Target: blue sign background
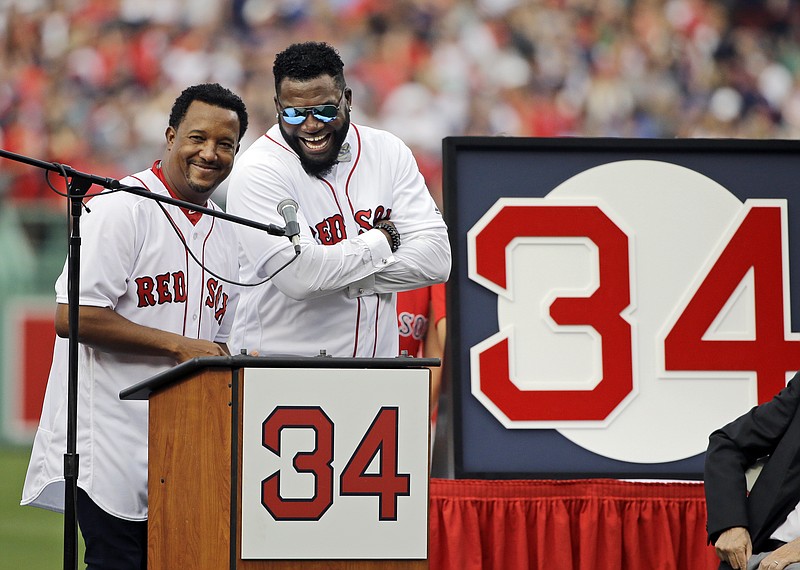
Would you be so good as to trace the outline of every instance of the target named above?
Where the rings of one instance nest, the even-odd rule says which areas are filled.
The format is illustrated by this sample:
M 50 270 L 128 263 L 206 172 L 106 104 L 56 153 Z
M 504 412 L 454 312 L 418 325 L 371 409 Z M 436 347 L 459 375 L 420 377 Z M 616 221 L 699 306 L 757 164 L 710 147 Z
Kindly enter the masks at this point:
M 469 348 L 498 332 L 497 295 L 468 279 L 467 232 L 500 197 L 543 197 L 566 180 L 590 168 L 623 160 L 654 160 L 676 164 L 695 171 L 719 183 L 744 202 L 748 198 L 780 198 L 788 201 L 791 301 L 791 331 L 800 330 L 800 308 L 796 288 L 800 281 L 800 265 L 792 253 L 800 250 L 797 222 L 800 218 L 800 182 L 796 171 L 800 163 L 800 141 L 715 140 L 563 139 L 452 137 L 444 139 L 444 212 L 449 228 L 453 250 L 453 269 L 448 286 L 448 343 L 451 353 L 446 356 L 452 389 L 455 473 L 457 477 L 498 478 L 566 478 L 597 477 L 702 479 L 703 454 L 673 462 L 648 464 L 619 461 L 590 452 L 551 429 L 506 429 L 471 393 Z

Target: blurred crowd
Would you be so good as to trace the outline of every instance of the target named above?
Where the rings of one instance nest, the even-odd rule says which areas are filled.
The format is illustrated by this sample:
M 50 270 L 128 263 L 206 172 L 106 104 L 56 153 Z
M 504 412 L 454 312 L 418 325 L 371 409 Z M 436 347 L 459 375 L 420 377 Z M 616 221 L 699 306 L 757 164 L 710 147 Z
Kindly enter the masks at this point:
M 330 42 L 340 50 L 353 94 L 353 121 L 391 130 L 411 145 L 436 199 L 441 200 L 441 140 L 449 135 L 562 136 L 800 138 L 800 9 L 792 0 L 0 0 L 0 148 L 104 176 L 118 177 L 152 163 L 160 147 L 170 103 L 187 84 L 217 80 L 242 95 L 252 116 L 245 146 L 275 122 L 271 68 L 274 54 L 290 43 L 312 39 Z M 0 159 L 0 194 L 6 199 L 59 205 L 61 199 L 48 188 L 40 170 Z

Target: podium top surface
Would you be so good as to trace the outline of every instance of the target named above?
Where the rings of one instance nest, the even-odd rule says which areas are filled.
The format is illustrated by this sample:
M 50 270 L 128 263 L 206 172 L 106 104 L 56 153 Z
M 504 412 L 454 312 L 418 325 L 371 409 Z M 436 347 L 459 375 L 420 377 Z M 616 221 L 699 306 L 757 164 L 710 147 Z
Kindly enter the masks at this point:
M 323 368 L 354 369 L 395 369 L 437 367 L 442 364 L 439 358 L 419 358 L 403 356 L 394 357 L 372 358 L 317 356 L 312 357 L 294 356 L 253 356 L 240 354 L 240 355 L 193 358 L 120 391 L 119 396 L 121 400 L 148 400 L 151 394 L 199 370 L 214 368 L 240 369 L 247 368 Z

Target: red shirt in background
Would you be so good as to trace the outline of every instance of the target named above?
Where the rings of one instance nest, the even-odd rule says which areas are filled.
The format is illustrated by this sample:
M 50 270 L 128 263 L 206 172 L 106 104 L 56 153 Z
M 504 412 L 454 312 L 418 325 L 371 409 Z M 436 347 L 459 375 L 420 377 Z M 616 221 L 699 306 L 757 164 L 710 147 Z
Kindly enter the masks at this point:
M 405 350 L 409 356 L 422 356 L 422 347 L 425 336 L 430 327 L 430 318 L 433 313 L 434 325 L 445 316 L 445 288 L 443 283 L 418 289 L 399 292 L 397 296 L 397 305 L 399 340 L 399 349 L 401 354 Z

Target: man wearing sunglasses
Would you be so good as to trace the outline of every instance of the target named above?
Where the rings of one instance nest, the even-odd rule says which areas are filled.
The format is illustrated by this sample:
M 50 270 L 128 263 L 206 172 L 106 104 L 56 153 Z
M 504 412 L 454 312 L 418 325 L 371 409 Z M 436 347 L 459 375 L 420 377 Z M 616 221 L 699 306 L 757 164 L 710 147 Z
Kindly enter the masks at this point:
M 398 352 L 398 332 L 394 293 L 445 281 L 450 273 L 451 256 L 445 223 L 430 195 L 409 148 L 393 134 L 349 122 L 353 91 L 346 85 L 343 62 L 334 48 L 324 43 L 310 42 L 291 45 L 276 56 L 274 64 L 276 124 L 239 157 L 230 180 L 227 203 L 230 213 L 284 226 L 278 205 L 287 199 L 297 202 L 300 228 L 300 252 L 296 259 L 266 284 L 243 291 L 231 339 L 231 347 L 267 354 L 317 355 L 323 349 L 328 355 L 355 357 L 396 356 Z M 295 250 L 287 239 L 239 226 L 239 257 L 243 280 L 253 282 L 264 280 L 292 260 Z

